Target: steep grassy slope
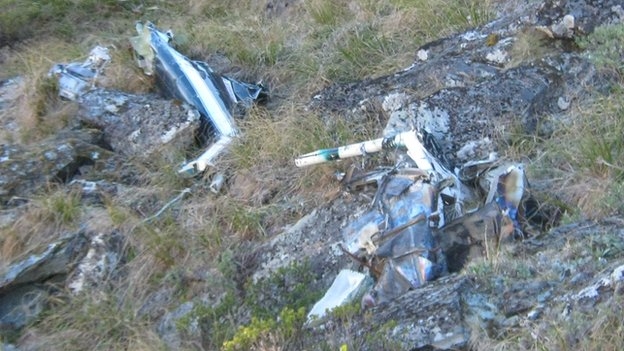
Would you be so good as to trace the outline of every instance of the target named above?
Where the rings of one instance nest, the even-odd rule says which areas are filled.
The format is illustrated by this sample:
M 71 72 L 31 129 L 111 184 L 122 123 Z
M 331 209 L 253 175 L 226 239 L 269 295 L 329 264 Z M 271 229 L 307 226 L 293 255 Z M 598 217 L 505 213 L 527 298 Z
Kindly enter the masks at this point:
M 496 2 L 473 0 L 382 0 L 335 1 L 327 0 L 269 2 L 254 0 L 218 1 L 89 1 L 67 0 L 39 1 L 0 0 L 0 79 L 24 76 L 19 107 L 14 113 L 17 129 L 0 131 L 2 142 L 32 143 L 66 126 L 76 106 L 58 99 L 55 84 L 45 76 L 53 63 L 80 60 L 96 43 L 112 47 L 113 61 L 106 71 L 106 87 L 136 92 L 154 91 L 153 83 L 135 66 L 128 42 L 137 20 L 151 20 L 161 27 L 173 29 L 178 50 L 241 79 L 264 81 L 273 91 L 269 105 L 254 107 L 240 124 L 242 136 L 222 162 L 222 169 L 235 176 L 234 192 L 218 198 L 201 188 L 180 209 L 148 224 L 141 221 L 196 181 L 177 178 L 172 160 L 157 156 L 145 165 L 129 159 L 126 165 L 140 172 L 139 186 L 108 202 L 100 211 L 83 208 L 75 195 L 53 187 L 29 201 L 16 221 L 0 229 L 0 263 L 4 265 L 25 252 L 78 229 L 86 220 L 94 226 L 119 228 L 129 239 L 129 255 L 124 277 L 99 290 L 97 294 L 68 298 L 63 294 L 51 302 L 52 308 L 15 340 L 59 350 L 112 349 L 166 349 L 154 330 L 155 317 L 141 312 L 155 292 L 166 290 L 171 300 L 164 304 L 173 308 L 194 296 L 200 284 L 212 284 L 221 304 L 194 311 L 211 340 L 197 340 L 190 319 L 181 321 L 178 327 L 190 334 L 184 348 L 244 349 L 249 347 L 287 349 L 301 333 L 299 326 L 305 313 L 302 308 L 318 297 L 318 291 L 306 291 L 306 265 L 290 267 L 273 277 L 276 286 L 295 279 L 297 283 L 274 308 L 254 305 L 254 297 L 270 289 L 249 283 L 246 263 L 253 261 L 248 248 L 265 240 L 340 192 L 331 165 L 297 171 L 292 165 L 293 157 L 303 152 L 376 137 L 383 127 L 373 121 L 364 126 L 338 118 L 328 125 L 327 119 L 304 108 L 316 92 L 334 82 L 349 82 L 392 73 L 411 65 L 420 44 L 485 23 L 496 16 Z M 570 208 L 567 222 L 581 217 L 598 218 L 624 212 L 624 90 L 616 88 L 579 109 L 576 119 L 562 126 L 549 141 L 521 133 L 510 135 L 508 157 L 531 153 L 531 174 L 549 179 Z M 621 26 L 598 31 L 578 45 L 594 52 L 598 68 L 624 82 L 622 51 L 624 30 Z M 529 35 L 517 48 L 528 59 L 541 54 Z M 588 349 L 613 349 L 616 341 L 598 337 Z M 622 321 L 608 314 L 604 317 L 621 334 Z M 257 344 L 258 334 L 270 335 Z M 493 341 L 487 347 L 506 347 Z M 345 308 L 343 320 L 352 312 Z

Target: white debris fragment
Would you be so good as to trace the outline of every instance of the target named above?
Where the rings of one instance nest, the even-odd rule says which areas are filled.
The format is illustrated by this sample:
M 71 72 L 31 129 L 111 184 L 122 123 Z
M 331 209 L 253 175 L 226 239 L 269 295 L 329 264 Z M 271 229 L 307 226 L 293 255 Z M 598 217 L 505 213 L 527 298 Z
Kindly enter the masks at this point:
M 373 236 L 379 233 L 379 229 L 376 223 L 372 222 L 364 226 L 357 234 L 356 238 L 352 242 L 347 244 L 347 250 L 352 253 L 355 253 L 361 250 L 366 251 L 369 255 L 374 253 L 377 248 L 373 241 Z
M 490 52 L 486 55 L 486 59 L 491 62 L 498 64 L 502 64 L 506 62 L 508 57 L 507 53 L 497 48 L 494 51 Z
M 557 37 L 561 37 L 572 38 L 574 33 L 573 30 L 575 26 L 575 20 L 574 16 L 567 14 L 569 15 L 565 15 L 561 21 L 551 26 L 551 30 L 553 34 Z
M 221 190 L 225 182 L 225 174 L 222 172 L 217 172 L 213 177 L 210 185 L 209 188 L 214 194 L 218 194 Z
M 428 51 L 423 49 L 422 49 L 417 52 L 417 56 L 419 60 L 424 61 L 428 60 Z
M 76 100 L 87 91 L 94 88 L 97 79 L 104 67 L 111 59 L 108 48 L 100 46 L 96 46 L 91 51 L 88 58 L 82 63 L 76 62 L 68 64 L 55 64 L 50 71 L 48 75 L 57 77 L 59 81 L 59 95 L 70 100 Z
M 316 303 L 308 314 L 308 323 L 315 319 L 323 318 L 327 312 L 352 300 L 363 285 L 366 276 L 362 273 L 346 269 L 343 269 L 338 275 L 331 286 L 327 291 L 323 298 Z
M 559 96 L 557 103 L 558 107 L 562 110 L 567 110 L 571 104 L 569 98 L 562 96 L 560 98 Z
M 104 64 L 108 63 L 111 59 L 108 48 L 98 45 L 93 48 L 90 52 L 89 56 L 87 60 L 84 64 L 87 65 L 92 65 L 99 68 Z
M 88 194 L 90 193 L 94 193 L 97 189 L 98 188 L 97 183 L 93 181 L 89 181 L 82 179 L 75 179 L 70 182 L 70 185 L 77 184 L 82 185 L 82 190 L 83 192 Z

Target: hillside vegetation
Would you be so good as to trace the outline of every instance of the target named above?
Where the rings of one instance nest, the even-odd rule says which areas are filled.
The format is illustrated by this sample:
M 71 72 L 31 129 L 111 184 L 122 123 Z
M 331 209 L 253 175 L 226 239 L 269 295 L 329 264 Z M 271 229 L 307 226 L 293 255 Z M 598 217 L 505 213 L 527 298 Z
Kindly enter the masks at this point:
M 0 131 L 0 143 L 30 144 L 39 141 L 68 125 L 77 106 L 58 97 L 56 83 L 45 76 L 54 63 L 81 61 L 95 44 L 110 47 L 113 58 L 105 73 L 105 87 L 139 93 L 156 91 L 154 83 L 136 66 L 128 39 L 135 34 L 135 21 L 153 21 L 160 29 L 173 29 L 176 49 L 191 58 L 208 62 L 216 70 L 247 81 L 262 81 L 272 91 L 268 104 L 254 107 L 238 122 L 242 136 L 220 162 L 220 169 L 238 178 L 234 191 L 217 197 L 206 190 L 206 179 L 182 179 L 175 173 L 182 150 L 161 151 L 148 161 L 127 159 L 127 166 L 140 174 L 137 189 L 107 201 L 103 209 L 85 208 L 77 195 L 52 185 L 27 202 L 16 221 L 0 228 L 0 268 L 70 232 L 76 232 L 87 221 L 92 228 L 117 228 L 129 240 L 123 278 L 115 278 L 94 293 L 75 296 L 63 291 L 50 303 L 52 307 L 22 333 L 2 342 L 28 341 L 51 350 L 151 350 L 167 348 L 155 329 L 156 318 L 141 312 L 155 291 L 167 290 L 170 300 L 164 304 L 172 309 L 194 297 L 202 284 L 211 284 L 221 302 L 213 307 L 197 308 L 176 326 L 188 336 L 184 349 L 292 349 L 302 335 L 301 324 L 309 307 L 323 292 L 307 290 L 308 276 L 305 264 L 285 269 L 273 277 L 275 286 L 294 277 L 301 283 L 273 307 L 257 306 L 254 299 L 272 288 L 252 284 L 246 262 L 252 261 L 253 246 L 266 241 L 315 208 L 335 198 L 341 191 L 335 180 L 336 164 L 296 170 L 293 157 L 309 151 L 378 137 L 384 126 L 372 121 L 365 126 L 338 116 L 320 116 L 305 108 L 317 92 L 331 84 L 352 82 L 389 74 L 410 66 L 422 44 L 487 23 L 495 18 L 499 9 L 512 1 L 454 0 L 362 0 L 258 1 L 57 0 L 41 1 L 0 0 L 0 81 L 20 75 L 23 81 L 16 129 Z M 624 89 L 622 84 L 575 111 L 576 118 L 562 125 L 550 139 L 514 132 L 505 139 L 505 158 L 529 160 L 529 176 L 548 180 L 566 211 L 564 224 L 584 218 L 597 219 L 624 213 Z M 623 47 L 624 26 L 600 29 L 575 44 L 591 53 L 598 69 L 624 83 Z M 167 211 L 155 221 L 143 221 L 189 186 L 194 192 L 174 211 Z M 526 60 L 542 54 L 529 33 L 516 46 Z M 593 340 L 585 349 L 616 349 L 622 342 L 607 336 Z M 621 316 L 605 314 L 609 328 L 621 337 L 624 333 Z M 210 332 L 210 340 L 198 340 L 192 328 Z M 514 349 L 508 340 L 487 347 Z M 565 342 L 534 346 L 565 348 Z M 339 313 L 348 321 L 349 307 Z

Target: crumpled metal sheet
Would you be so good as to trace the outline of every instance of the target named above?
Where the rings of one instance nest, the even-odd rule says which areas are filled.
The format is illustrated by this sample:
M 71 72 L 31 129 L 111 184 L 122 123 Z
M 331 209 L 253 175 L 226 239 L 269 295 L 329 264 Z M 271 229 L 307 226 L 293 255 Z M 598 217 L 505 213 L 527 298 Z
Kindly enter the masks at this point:
M 102 46 L 96 46 L 91 51 L 87 59 L 83 62 L 77 62 L 66 64 L 55 64 L 50 71 L 48 75 L 58 77 L 59 87 L 59 95 L 64 98 L 71 100 L 76 100 L 87 91 L 95 86 L 95 82 L 102 69 L 111 59 L 108 49 Z
M 380 197 L 379 204 L 346 227 L 343 234 L 348 243 L 348 247 L 351 254 L 358 256 L 364 252 L 384 261 L 372 293 L 376 303 L 389 301 L 412 288 L 416 288 L 438 277 L 444 270 L 444 262 L 440 262 L 436 251 L 433 233 L 428 220 L 437 201 L 437 192 L 433 185 L 423 180 L 394 174 L 379 186 Z
M 159 30 L 151 23 L 142 24 L 136 23 L 137 36 L 130 39 L 132 45 L 137 55 L 139 65 L 147 75 L 155 74 L 160 86 L 168 95 L 186 102 L 195 107 L 203 118 L 205 129 L 206 139 L 212 139 L 213 143 L 201 156 L 180 168 L 179 173 L 191 176 L 203 172 L 239 133 L 232 115 L 231 110 L 235 104 L 241 104 L 248 107 L 255 101 L 264 97 L 265 89 L 261 84 L 249 84 L 216 74 L 205 62 L 191 60 L 174 49 L 171 45 L 173 35 L 170 31 L 164 32 Z
M 310 311 L 307 316 L 308 323 L 312 322 L 316 319 L 322 318 L 326 313 L 334 308 L 343 304 L 353 298 L 366 284 L 366 276 L 362 273 L 346 269 L 342 269 L 339 273 L 330 287 L 326 292 L 322 299 L 317 302 Z
M 355 178 L 352 172 L 342 180 L 347 182 L 373 179 L 377 184 L 377 192 L 369 209 L 343 229 L 344 251 L 359 263 L 367 267 L 376 280 L 374 288 L 362 298 L 362 306 L 369 307 L 393 300 L 410 289 L 417 288 L 449 272 L 449 264 L 456 271 L 472 253 L 483 255 L 483 249 L 496 248 L 502 239 L 521 229 L 518 218 L 526 182 L 523 166 L 519 164 L 499 164 L 494 157 L 487 160 L 471 163 L 454 173 L 446 169 L 426 150 L 415 132 L 411 131 L 394 136 L 332 149 L 319 150 L 302 156 L 295 161 L 298 167 L 365 154 L 399 146 L 406 148 L 409 156 L 417 168 L 407 165 L 398 166 Z M 466 213 L 464 200 L 477 198 L 478 194 L 487 194 L 475 210 Z M 455 261 L 449 263 L 448 254 Z

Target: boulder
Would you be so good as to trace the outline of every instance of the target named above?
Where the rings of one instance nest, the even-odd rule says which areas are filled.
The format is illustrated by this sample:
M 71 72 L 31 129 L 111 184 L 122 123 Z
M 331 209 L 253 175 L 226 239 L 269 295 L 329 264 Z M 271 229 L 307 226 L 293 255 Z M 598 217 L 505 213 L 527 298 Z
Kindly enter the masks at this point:
M 72 180 L 76 175 L 81 174 L 81 170 L 85 165 L 96 169 L 103 168 L 105 161 L 112 155 L 103 139 L 103 135 L 100 131 L 92 129 L 81 129 L 79 130 L 63 130 L 56 135 L 34 145 L 24 146 L 9 144 L 0 145 L 0 204 L 5 205 L 13 196 L 22 197 L 31 196 L 42 189 L 50 183 L 65 183 Z
M 187 150 L 196 144 L 196 137 L 200 127 L 200 117 L 197 110 L 176 100 L 167 100 L 151 94 L 145 95 L 140 95 L 100 89 L 96 89 L 84 94 L 80 100 L 80 108 L 76 117 L 80 124 L 101 130 L 105 141 L 115 153 L 127 157 L 146 157 L 159 150 L 166 144 L 174 144 L 176 150 Z

